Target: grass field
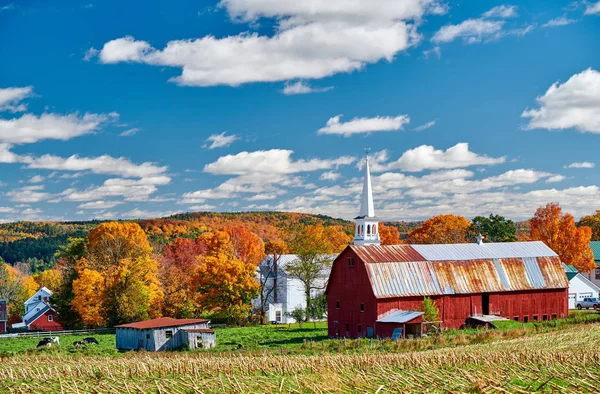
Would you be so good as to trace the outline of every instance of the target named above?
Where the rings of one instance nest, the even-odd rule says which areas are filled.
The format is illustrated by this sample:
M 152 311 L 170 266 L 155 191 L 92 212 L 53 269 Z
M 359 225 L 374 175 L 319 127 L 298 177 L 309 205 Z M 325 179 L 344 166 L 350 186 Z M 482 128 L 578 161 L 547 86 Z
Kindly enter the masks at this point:
M 440 336 L 401 341 L 339 340 L 326 339 L 326 324 L 307 325 L 248 327 L 217 329 L 218 347 L 207 351 L 183 351 L 163 353 L 137 352 L 119 352 L 114 349 L 114 335 L 93 335 L 101 341 L 99 346 L 77 349 L 71 345 L 82 336 L 63 336 L 60 347 L 36 350 L 37 338 L 0 339 L 0 392 L 29 393 L 82 393 L 127 392 L 131 393 L 298 392 L 486 392 L 597 392 L 600 385 L 600 325 L 596 314 L 584 312 L 564 321 L 522 325 L 508 322 L 501 329 L 490 331 L 474 330 L 450 331 Z

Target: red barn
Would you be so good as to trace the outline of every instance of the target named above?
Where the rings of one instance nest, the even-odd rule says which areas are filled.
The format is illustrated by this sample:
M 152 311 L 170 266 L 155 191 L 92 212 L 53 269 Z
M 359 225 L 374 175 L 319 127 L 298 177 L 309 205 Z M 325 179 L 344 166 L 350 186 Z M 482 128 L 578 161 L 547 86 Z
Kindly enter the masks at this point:
M 0 299 L 0 334 L 6 333 L 8 328 L 7 324 L 8 318 L 8 310 L 7 301 L 4 299 Z
M 428 245 L 349 246 L 334 260 L 326 292 L 328 297 L 328 319 L 329 335 L 353 337 L 362 336 L 390 337 L 395 328 L 402 328 L 404 333 L 420 334 L 421 310 L 424 297 L 430 297 L 439 309 L 442 328 L 461 328 L 472 316 L 494 315 L 523 322 L 549 320 L 566 317 L 568 313 L 568 281 L 559 257 L 542 242 L 480 243 L 468 244 Z

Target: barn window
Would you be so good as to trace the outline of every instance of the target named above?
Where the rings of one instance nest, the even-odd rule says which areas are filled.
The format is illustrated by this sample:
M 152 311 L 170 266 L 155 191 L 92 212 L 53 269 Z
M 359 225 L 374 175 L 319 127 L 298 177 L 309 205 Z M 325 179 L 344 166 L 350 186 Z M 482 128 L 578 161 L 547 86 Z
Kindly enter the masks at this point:
M 536 315 L 534 315 L 533 318 L 534 321 L 538 321 L 538 316 Z
M 600 268 L 596 268 L 595 271 L 595 278 L 596 280 L 600 280 Z
M 336 309 L 340 309 L 340 302 L 338 301 L 336 301 Z
M 556 314 L 552 314 L 551 319 L 552 320 L 556 320 L 557 316 Z
M 48 321 L 51 322 L 53 321 L 53 315 L 48 315 Z
M 361 303 L 360 306 L 360 312 L 364 312 L 365 308 L 364 309 L 364 304 Z
M 547 321 L 547 315 L 542 315 L 542 321 Z
M 513 319 L 513 320 L 518 322 L 519 321 L 519 317 L 517 316 L 516 315 Z
M 347 335 L 350 331 L 350 324 L 348 323 L 346 323 L 346 333 Z
M 361 334 L 362 332 L 362 328 L 361 324 L 358 324 L 357 329 L 358 334 Z
M 173 335 L 173 331 L 171 330 L 167 330 L 166 333 L 166 337 L 167 339 L 172 338 Z
M 352 268 L 353 267 L 355 266 L 353 257 L 349 257 L 351 258 L 348 258 L 348 266 Z
M 148 334 L 150 333 L 146 334 L 146 339 L 150 339 L 150 334 Z
M 524 316 L 523 318 L 523 322 L 526 323 L 528 322 L 528 316 Z

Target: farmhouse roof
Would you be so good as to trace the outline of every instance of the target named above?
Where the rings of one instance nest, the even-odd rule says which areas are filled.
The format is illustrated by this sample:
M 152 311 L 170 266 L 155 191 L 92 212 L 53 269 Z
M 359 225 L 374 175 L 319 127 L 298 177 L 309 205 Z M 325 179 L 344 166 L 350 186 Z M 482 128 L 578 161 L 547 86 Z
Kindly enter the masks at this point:
M 426 245 L 349 246 L 364 263 L 374 295 L 379 298 L 496 292 L 547 289 L 563 289 L 568 287 L 568 280 L 559 257 L 542 242 L 515 242 L 507 243 Z
M 590 244 L 590 246 L 592 250 L 594 256 L 594 260 L 599 263 L 600 259 L 600 241 L 591 241 Z
M 126 324 L 115 326 L 117 328 L 147 329 L 161 328 L 168 327 L 175 327 L 196 324 L 205 323 L 209 321 L 206 319 L 178 319 L 167 317 L 160 318 Z

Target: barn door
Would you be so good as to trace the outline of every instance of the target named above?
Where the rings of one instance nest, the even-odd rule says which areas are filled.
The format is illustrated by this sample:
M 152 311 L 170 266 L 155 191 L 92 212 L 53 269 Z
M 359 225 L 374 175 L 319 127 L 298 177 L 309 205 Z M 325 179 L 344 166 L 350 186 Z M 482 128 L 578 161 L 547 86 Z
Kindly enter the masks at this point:
M 483 293 L 482 296 L 482 314 L 485 315 L 489 315 L 489 293 Z

